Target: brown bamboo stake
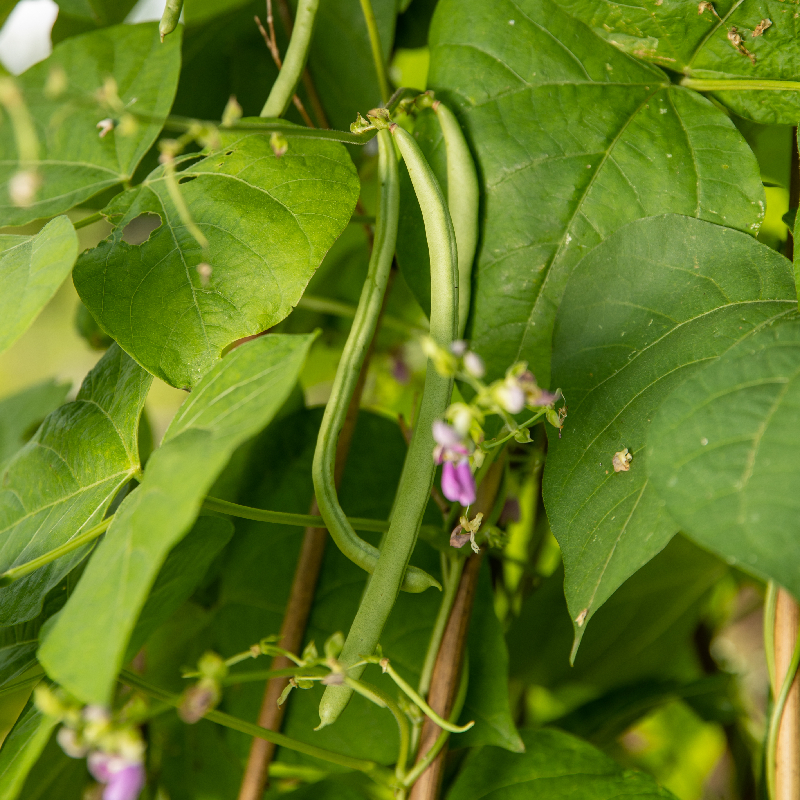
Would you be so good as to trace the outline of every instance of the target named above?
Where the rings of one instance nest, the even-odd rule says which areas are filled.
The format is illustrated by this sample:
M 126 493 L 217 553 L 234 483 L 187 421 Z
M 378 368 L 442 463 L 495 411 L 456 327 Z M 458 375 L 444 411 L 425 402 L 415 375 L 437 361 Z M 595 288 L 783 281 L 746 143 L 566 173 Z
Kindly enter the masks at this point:
M 779 728 L 776 749 L 776 760 L 775 800 L 800 800 L 800 679 L 796 676 L 787 698 Z M 793 654 L 800 624 L 800 607 L 790 593 L 783 589 L 778 589 L 776 602 L 774 635 L 776 687 L 780 687 L 785 680 Z
M 467 640 L 471 615 L 483 553 L 472 555 L 466 560 L 455 599 L 436 659 L 427 700 L 430 706 L 444 719 L 448 719 L 452 713 L 458 692 Z M 446 745 L 410 790 L 409 800 L 437 800 L 443 776 L 446 751 Z M 474 513 L 482 512 L 485 517 L 491 512 L 500 487 L 505 461 L 505 453 L 490 467 L 479 488 Z M 442 729 L 427 717 L 421 731 L 417 762 L 429 751 Z

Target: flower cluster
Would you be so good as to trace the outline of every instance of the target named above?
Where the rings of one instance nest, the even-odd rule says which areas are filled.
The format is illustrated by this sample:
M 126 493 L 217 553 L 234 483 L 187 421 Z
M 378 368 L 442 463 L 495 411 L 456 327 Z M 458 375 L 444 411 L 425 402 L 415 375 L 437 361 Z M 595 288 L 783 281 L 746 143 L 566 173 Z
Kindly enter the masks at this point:
M 423 350 L 440 374 L 455 377 L 469 385 L 475 391 L 471 403 L 455 402 L 447 410 L 444 419 L 433 422 L 433 436 L 436 443 L 433 456 L 437 464 L 442 464 L 442 492 L 447 499 L 467 507 L 476 500 L 476 486 L 472 468 L 480 468 L 486 453 L 513 437 L 520 442 L 531 441 L 528 427 L 543 417 L 560 431 L 566 416 L 565 407 L 556 409 L 555 404 L 562 395 L 541 389 L 524 361 L 511 366 L 504 377 L 486 385 L 482 380 L 485 374 L 485 367 L 480 357 L 468 349 L 466 342 L 458 340 L 447 350 L 426 336 L 422 343 Z M 502 418 L 508 431 L 508 435 L 489 442 L 484 441 L 484 423 L 488 415 L 497 415 Z M 527 408 L 534 412 L 533 416 L 521 425 L 513 417 Z
M 144 702 L 139 698 L 135 698 L 118 712 L 112 714 L 107 708 L 95 705 L 83 706 L 64 692 L 41 685 L 36 688 L 34 697 L 37 708 L 44 714 L 57 719 L 62 725 L 57 734 L 57 741 L 67 756 L 74 758 L 87 758 L 87 766 L 93 777 L 104 786 L 101 800 L 137 800 L 145 782 L 144 755 L 146 746 L 134 721 L 145 716 Z

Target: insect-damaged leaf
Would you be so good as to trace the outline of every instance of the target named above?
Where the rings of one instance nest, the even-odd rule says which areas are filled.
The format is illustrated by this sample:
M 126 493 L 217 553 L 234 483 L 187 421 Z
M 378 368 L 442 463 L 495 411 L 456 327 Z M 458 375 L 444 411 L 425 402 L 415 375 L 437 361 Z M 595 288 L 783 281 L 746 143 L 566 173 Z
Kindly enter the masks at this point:
M 663 71 L 620 52 L 548 0 L 519 1 L 444 0 L 438 4 L 431 31 L 430 86 L 453 101 L 477 158 L 482 188 L 482 242 L 474 277 L 472 337 L 475 350 L 488 361 L 491 378 L 500 375 L 516 360 L 527 360 L 542 386 L 550 385 L 550 352 L 554 317 L 570 272 L 583 255 L 624 224 L 638 218 L 665 213 L 680 213 L 755 233 L 762 219 L 764 197 L 757 162 L 728 117 L 700 95 L 674 85 Z
M 766 580 L 774 580 L 800 598 L 798 502 L 797 483 L 800 476 L 800 432 L 796 423 L 800 401 L 800 319 L 796 317 L 766 328 L 740 342 L 708 367 L 697 372 L 667 398 L 654 418 L 647 439 L 647 466 L 653 486 L 687 536 L 744 570 Z
M 55 47 L 52 55 L 15 79 L 37 138 L 35 143 L 26 132 L 19 142 L 7 110 L 3 110 L 0 128 L 0 217 L 4 225 L 18 225 L 64 212 L 105 189 L 130 179 L 139 162 L 154 142 L 175 96 L 180 66 L 180 30 L 160 44 L 157 24 L 119 25 L 67 39 Z M 96 124 L 103 119 L 119 119 L 126 111 L 135 115 L 136 124 L 113 130 L 101 139 Z M 28 200 L 13 191 L 12 177 L 20 171 L 29 173 L 37 192 Z M 109 96 L 115 86 L 116 96 L 108 103 L 98 95 Z
M 78 254 L 78 238 L 68 217 L 61 216 L 49 222 L 36 236 L 0 235 L 0 329 L 0 352 L 8 348 L 28 327 L 51 298 L 72 269 Z
M 561 438 L 551 434 L 542 488 L 549 519 L 564 558 L 566 596 L 578 644 L 592 614 L 628 578 L 665 546 L 678 528 L 648 482 L 645 446 L 650 419 L 670 392 L 703 364 L 709 363 L 758 328 L 797 309 L 790 262 L 746 234 L 685 217 L 667 216 L 633 222 L 606 240 L 582 261 L 571 279 L 557 319 L 554 341 L 554 379 L 563 390 L 570 410 Z M 628 471 L 616 472 L 611 460 L 626 448 L 632 456 Z
M 156 169 L 142 185 L 117 197 L 105 212 L 118 226 L 109 238 L 80 257 L 73 277 L 80 296 L 102 328 L 153 374 L 178 387 L 192 387 L 218 360 L 222 350 L 237 339 L 263 331 L 283 319 L 296 304 L 322 258 L 350 220 L 359 192 L 359 180 L 344 145 L 305 139 L 291 139 L 288 152 L 278 159 L 271 150 L 268 136 L 256 133 L 228 134 L 222 149 L 179 172 L 180 189 L 191 217 L 209 244 L 205 250 L 190 232 L 169 195 L 163 168 Z M 130 223 L 149 217 L 157 227 L 142 242 L 129 245 Z
M 795 81 L 800 73 L 800 49 L 796 46 L 799 30 L 796 5 L 775 0 L 672 0 L 668 3 L 620 4 L 606 0 L 556 0 L 568 13 L 588 24 L 595 33 L 625 52 L 696 79 L 735 80 L 755 83 L 760 80 Z M 714 97 L 737 114 L 768 124 L 795 124 L 800 116 L 800 97 L 795 86 L 782 90 L 759 91 L 745 88 L 747 83 L 733 90 L 713 92 Z
M 315 335 L 274 335 L 258 338 L 239 347 L 222 359 L 194 390 L 168 428 L 162 446 L 150 456 L 141 485 L 124 500 L 74 592 L 39 649 L 39 660 L 50 676 L 77 697 L 87 702 L 108 704 L 132 632 L 161 566 L 172 548 L 184 536 L 198 514 L 203 497 L 238 445 L 264 427 L 280 408 L 296 381 Z
M 63 544 L 101 520 L 112 499 L 139 467 L 137 439 L 138 423 L 152 377 L 114 344 L 87 376 L 75 400 L 59 408 L 47 417 L 30 442 L 7 463 L 0 477 L 0 571 L 29 561 Z M 46 593 L 87 554 L 83 547 L 0 590 L 0 625 L 7 626 L 37 617 Z

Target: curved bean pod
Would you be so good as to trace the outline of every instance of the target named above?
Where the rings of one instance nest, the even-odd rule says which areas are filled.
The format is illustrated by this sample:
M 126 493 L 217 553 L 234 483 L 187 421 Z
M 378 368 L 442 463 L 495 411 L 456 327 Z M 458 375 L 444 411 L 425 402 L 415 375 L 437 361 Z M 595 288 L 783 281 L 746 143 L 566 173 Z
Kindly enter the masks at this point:
M 454 114 L 439 101 L 433 101 L 432 108 L 437 115 L 443 134 L 447 160 L 447 202 L 453 225 L 457 246 L 459 281 L 459 306 L 457 339 L 464 335 L 470 307 L 471 293 L 471 277 L 478 237 L 479 186 L 474 161 L 460 126 Z
M 432 430 L 433 421 L 444 414 L 452 394 L 452 378 L 441 376 L 429 361 L 419 417 L 405 461 L 389 530 L 382 545 L 379 560 L 368 584 L 339 659 L 345 669 L 350 668 L 364 656 L 374 652 L 387 619 L 394 604 L 413 550 L 434 479 L 435 465 L 432 456 L 434 445 Z M 456 333 L 458 300 L 458 272 L 454 232 L 449 212 L 436 179 L 412 135 L 392 124 L 390 130 L 406 164 L 422 210 L 431 261 L 432 305 L 430 323 L 431 336 L 441 347 L 449 347 Z M 320 728 L 333 723 L 348 703 L 353 691 L 348 686 L 327 686 L 320 705 Z M 347 670 L 349 675 L 357 679 L 363 671 L 364 665 Z
M 174 31 L 178 24 L 183 4 L 183 0 L 167 0 L 166 4 L 159 26 L 159 32 L 162 43 L 166 36 Z
M 387 129 L 378 132 L 380 198 L 373 246 L 367 278 L 363 287 L 354 321 L 340 360 L 330 398 L 327 404 L 319 431 L 312 469 L 315 494 L 320 514 L 339 549 L 349 559 L 370 573 L 374 571 L 379 555 L 378 549 L 357 535 L 340 505 L 334 478 L 337 444 L 367 351 L 375 331 L 390 273 L 396 244 L 399 204 L 398 170 L 391 135 Z M 412 566 L 406 573 L 401 589 L 411 592 L 419 592 L 439 584 L 431 575 Z

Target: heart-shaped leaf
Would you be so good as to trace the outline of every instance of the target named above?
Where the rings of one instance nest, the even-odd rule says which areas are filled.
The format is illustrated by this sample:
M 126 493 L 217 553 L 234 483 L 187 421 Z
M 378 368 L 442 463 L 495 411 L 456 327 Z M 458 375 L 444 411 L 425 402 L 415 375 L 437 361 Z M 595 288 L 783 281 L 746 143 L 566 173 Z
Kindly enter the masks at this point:
M 453 100 L 478 160 L 482 191 L 482 241 L 474 280 L 472 336 L 474 347 L 487 361 L 493 378 L 517 360 L 528 360 L 541 385 L 550 386 L 550 351 L 554 317 L 570 273 L 581 256 L 628 221 L 662 213 L 680 213 L 755 233 L 763 216 L 764 197 L 757 162 L 728 117 L 699 95 L 674 85 L 662 70 L 636 60 L 603 41 L 549 0 L 496 0 L 441 0 L 431 30 L 430 86 Z
M 578 644 L 589 618 L 620 584 L 663 548 L 678 528 L 648 482 L 645 449 L 649 422 L 668 394 L 698 368 L 712 360 L 765 324 L 797 309 L 791 265 L 785 258 L 746 234 L 685 217 L 667 216 L 633 222 L 602 243 L 582 261 L 570 282 L 558 316 L 554 341 L 554 379 L 563 389 L 570 412 L 561 436 L 551 435 L 543 486 L 547 514 L 565 560 L 565 590 Z M 614 455 L 628 449 L 633 461 L 624 463 Z
M 223 349 L 239 338 L 266 330 L 287 316 L 299 299 L 316 268 L 349 221 L 360 191 L 356 171 L 343 144 L 292 138 L 288 152 L 279 159 L 272 153 L 268 136 L 257 133 L 229 134 L 223 151 L 208 156 L 179 173 L 180 189 L 191 217 L 208 241 L 208 249 L 201 247 L 183 221 L 170 196 L 163 168 L 156 169 L 142 185 L 116 198 L 105 212 L 118 226 L 107 240 L 81 256 L 74 272 L 77 291 L 101 327 L 149 371 L 178 387 L 192 387 L 218 360 Z M 129 245 L 133 221 L 153 220 L 148 239 Z
M 39 649 L 39 659 L 49 676 L 85 702 L 108 704 L 130 637 L 153 583 L 171 548 L 182 539 L 196 517 L 205 494 L 238 445 L 264 427 L 277 412 L 295 384 L 315 335 L 275 335 L 261 337 L 237 348 L 218 363 L 191 394 L 169 426 L 162 446 L 151 455 L 141 485 L 123 501 L 106 535 L 88 565 L 78 585 Z
M 595 33 L 627 53 L 696 79 L 751 81 L 754 87 L 761 80 L 796 82 L 800 69 L 800 49 L 796 46 L 799 29 L 795 8 L 779 0 L 731 0 L 696 2 L 692 0 L 678 0 L 667 3 L 642 5 L 620 4 L 603 0 L 558 0 L 559 5 L 575 17 L 587 23 Z M 783 90 L 757 91 L 749 88 L 714 92 L 715 98 L 738 114 L 766 124 L 795 124 L 800 116 L 800 99 L 796 85 Z
M 67 39 L 55 47 L 51 56 L 27 70 L 16 80 L 38 141 L 34 142 L 28 134 L 20 143 L 6 111 L 0 131 L 0 210 L 2 225 L 18 225 L 61 213 L 105 189 L 129 180 L 141 159 L 155 141 L 174 98 L 180 66 L 180 31 L 160 43 L 157 23 L 139 25 L 119 25 Z M 127 111 L 136 115 L 135 129 L 113 130 L 101 138 L 96 125 L 102 120 L 118 118 Z M 114 80 L 116 96 L 110 105 L 101 103 L 97 94 L 114 90 L 109 79 Z M 11 180 L 20 173 L 28 176 L 31 192 Z
M 0 235 L 0 318 L 0 352 L 8 348 L 28 327 L 51 298 L 70 272 L 78 255 L 78 238 L 70 221 L 65 215 L 50 221 L 36 236 Z
M 774 580 L 800 598 L 800 531 L 797 487 L 800 476 L 800 431 L 796 422 L 800 403 L 800 320 L 795 318 L 766 328 L 740 342 L 715 362 L 693 375 L 667 398 L 653 419 L 647 440 L 647 466 L 651 483 L 687 536 L 740 568 L 766 580 Z
M 28 444 L 7 463 L 0 477 L 0 571 L 27 562 L 67 542 L 79 533 L 100 522 L 114 496 L 139 468 L 137 436 L 139 418 L 153 378 L 114 344 L 87 376 L 75 400 L 51 413 Z M 0 625 L 7 626 L 37 617 L 46 593 L 85 556 L 87 549 L 83 547 L 0 590 Z

